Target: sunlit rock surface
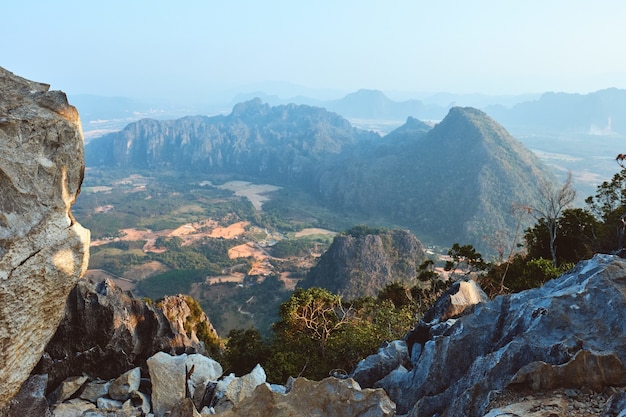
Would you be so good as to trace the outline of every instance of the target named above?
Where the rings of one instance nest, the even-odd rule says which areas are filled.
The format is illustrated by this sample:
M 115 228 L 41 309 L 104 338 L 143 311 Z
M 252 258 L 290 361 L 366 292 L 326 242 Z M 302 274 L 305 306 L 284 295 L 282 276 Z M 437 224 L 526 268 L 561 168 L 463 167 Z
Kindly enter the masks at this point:
M 80 190 L 85 168 L 82 131 L 77 110 L 67 102 L 65 94 L 59 91 L 49 91 L 49 85 L 28 81 L 0 67 L 0 365 L 0 407 L 4 406 L 20 387 L 40 358 L 46 344 L 53 334 L 62 317 L 67 295 L 87 268 L 90 233 L 73 219 L 70 210 Z

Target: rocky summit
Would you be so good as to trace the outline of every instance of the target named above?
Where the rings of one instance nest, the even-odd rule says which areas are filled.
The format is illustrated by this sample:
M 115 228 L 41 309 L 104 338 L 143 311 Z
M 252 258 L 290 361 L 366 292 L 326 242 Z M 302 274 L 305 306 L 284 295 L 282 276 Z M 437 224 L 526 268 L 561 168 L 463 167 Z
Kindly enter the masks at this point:
M 88 231 L 75 221 L 70 210 L 80 190 L 84 171 L 84 159 L 82 130 L 77 110 L 69 104 L 64 93 L 57 91 L 49 91 L 49 85 L 33 82 L 19 77 L 0 67 L 0 365 L 0 407 L 4 406 L 26 379 L 40 357 L 46 344 L 54 333 L 63 315 L 67 295 L 87 268 L 90 236 Z
M 626 260 L 608 255 L 597 255 L 592 259 L 579 263 L 572 271 L 538 288 L 472 305 L 452 317 L 447 309 L 441 309 L 441 301 L 433 307 L 437 314 L 428 313 L 405 338 L 411 364 L 398 359 L 396 367 L 386 375 L 378 375 L 374 387 L 383 387 L 397 407 L 397 412 L 413 417 L 454 416 L 513 415 L 490 410 L 490 403 L 501 395 L 523 392 L 543 393 L 558 389 L 571 389 L 570 393 L 602 392 L 611 387 L 621 392 L 626 383 L 626 296 Z M 388 350 L 379 353 L 381 360 L 368 359 L 370 363 L 377 364 L 390 356 Z M 360 368 L 360 380 L 366 379 L 367 373 Z M 381 366 L 372 366 L 373 372 L 378 372 Z

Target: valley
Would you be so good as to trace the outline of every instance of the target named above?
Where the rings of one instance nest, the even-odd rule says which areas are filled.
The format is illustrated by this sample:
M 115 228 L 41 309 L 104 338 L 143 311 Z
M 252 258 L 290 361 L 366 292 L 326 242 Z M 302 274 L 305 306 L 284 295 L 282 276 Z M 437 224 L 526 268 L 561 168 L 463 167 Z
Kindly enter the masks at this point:
M 294 223 L 291 230 L 280 231 L 270 218 L 276 207 L 267 212 L 263 207 L 281 187 L 242 181 L 225 181 L 214 187 L 210 181 L 187 178 L 184 182 L 171 173 L 118 174 L 90 168 L 86 176 L 82 194 L 74 209 L 75 216 L 92 229 L 91 260 L 86 277 L 100 279 L 108 278 L 123 289 L 140 296 L 156 299 L 175 293 L 186 293 L 198 299 L 220 333 L 226 335 L 230 329 L 254 326 L 267 331 L 276 317 L 279 304 L 284 301 L 332 240 L 337 232 L 319 227 L 309 227 L 300 221 Z M 299 250 L 282 254 L 272 249 L 278 241 L 284 247 L 297 246 Z M 290 207 L 295 220 L 297 208 Z M 114 225 L 123 226 L 115 231 Z

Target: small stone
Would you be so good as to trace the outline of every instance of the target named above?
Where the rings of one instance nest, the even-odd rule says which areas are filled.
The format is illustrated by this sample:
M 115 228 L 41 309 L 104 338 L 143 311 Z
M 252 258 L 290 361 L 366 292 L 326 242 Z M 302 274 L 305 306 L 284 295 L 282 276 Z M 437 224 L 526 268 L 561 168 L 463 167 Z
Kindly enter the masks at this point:
M 120 410 L 122 407 L 123 403 L 120 401 L 104 398 L 98 398 L 97 403 L 98 409 L 106 411 L 113 411 Z
M 109 388 L 109 396 L 115 400 L 124 401 L 130 398 L 130 394 L 134 391 L 138 391 L 141 378 L 141 372 L 139 366 L 126 372 L 112 382 Z
M 108 394 L 111 383 L 110 381 L 93 381 L 85 384 L 84 388 L 79 397 L 79 398 L 87 400 L 96 403 L 98 398 L 106 396 Z
M 51 404 L 64 402 L 77 392 L 87 380 L 89 378 L 86 376 L 79 376 L 75 377 L 70 377 L 64 380 L 52 393 L 49 397 L 49 401 Z

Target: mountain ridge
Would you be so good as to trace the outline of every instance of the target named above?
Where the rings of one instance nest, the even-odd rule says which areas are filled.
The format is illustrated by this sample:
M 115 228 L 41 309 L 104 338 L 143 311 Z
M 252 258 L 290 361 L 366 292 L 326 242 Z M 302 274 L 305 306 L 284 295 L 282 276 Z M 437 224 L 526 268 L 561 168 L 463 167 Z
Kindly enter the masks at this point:
M 383 221 L 383 225 L 410 229 L 424 241 L 423 235 L 446 246 L 459 241 L 487 249 L 481 238 L 501 229 L 513 230 L 516 221 L 509 212 L 512 203 L 532 205 L 538 197 L 533 185 L 554 179 L 539 160 L 500 125 L 479 109 L 454 107 L 435 128 L 412 117 L 402 126 L 383 138 L 376 133 L 355 128 L 344 117 L 320 108 L 293 104 L 272 107 L 258 99 L 236 105 L 229 116 L 194 116 L 165 122 L 146 120 L 129 125 L 122 132 L 95 139 L 87 145 L 87 164 L 157 169 L 176 169 L 188 172 L 232 174 L 254 181 L 272 182 L 278 185 L 302 187 L 329 207 L 345 216 L 356 214 Z

